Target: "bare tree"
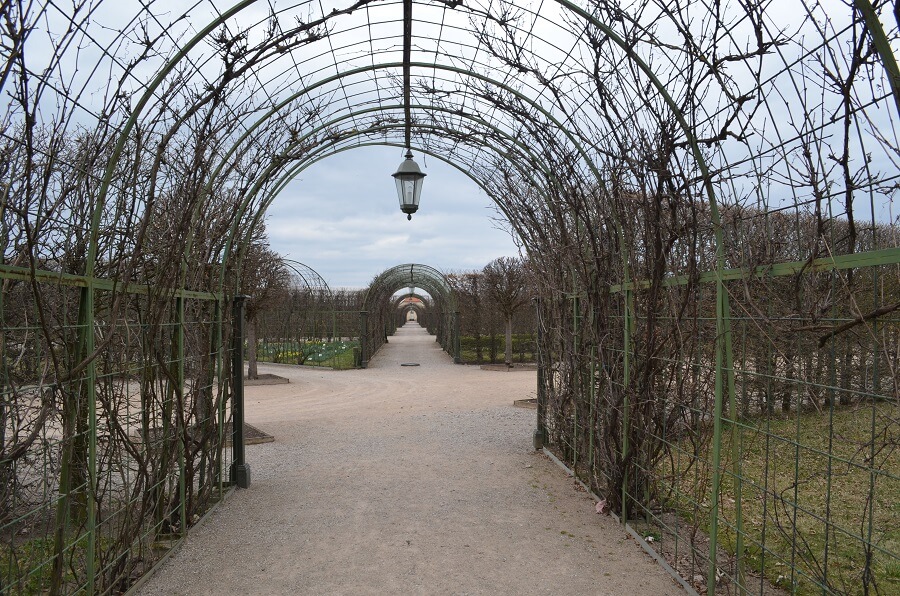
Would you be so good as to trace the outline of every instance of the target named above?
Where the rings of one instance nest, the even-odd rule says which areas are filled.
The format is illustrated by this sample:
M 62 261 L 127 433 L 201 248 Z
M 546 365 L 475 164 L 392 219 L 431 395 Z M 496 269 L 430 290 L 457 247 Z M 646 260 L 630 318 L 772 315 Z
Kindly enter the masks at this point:
M 245 307 L 248 353 L 248 379 L 258 379 L 257 352 L 257 322 L 260 314 L 269 308 L 275 296 L 287 290 L 291 286 L 290 273 L 279 254 L 270 249 L 263 225 L 248 245 L 242 264 L 241 288 L 243 293 L 249 296 Z
M 512 320 L 515 313 L 527 303 L 529 299 L 526 270 L 521 259 L 510 257 L 500 257 L 490 262 L 483 270 L 483 279 L 487 294 L 503 317 L 505 322 L 505 362 L 507 366 L 512 366 Z

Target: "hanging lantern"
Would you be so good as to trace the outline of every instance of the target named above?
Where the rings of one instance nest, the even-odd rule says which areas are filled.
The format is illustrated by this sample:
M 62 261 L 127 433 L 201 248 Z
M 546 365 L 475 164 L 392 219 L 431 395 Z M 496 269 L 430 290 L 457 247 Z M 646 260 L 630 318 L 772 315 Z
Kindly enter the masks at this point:
M 426 175 L 413 160 L 411 151 L 408 148 L 405 161 L 401 163 L 396 173 L 392 175 L 395 178 L 400 206 L 402 212 L 407 214 L 408 220 L 411 220 L 411 214 L 416 212 L 419 205 L 422 188 L 423 180 Z

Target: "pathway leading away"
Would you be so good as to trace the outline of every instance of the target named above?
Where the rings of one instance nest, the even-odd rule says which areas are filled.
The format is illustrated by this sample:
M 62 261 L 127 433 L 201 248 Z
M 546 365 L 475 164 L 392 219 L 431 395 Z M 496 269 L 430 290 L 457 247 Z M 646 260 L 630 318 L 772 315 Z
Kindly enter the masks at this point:
M 497 372 L 456 365 L 418 325 L 409 324 L 392 337 L 365 370 L 339 372 L 287 366 L 260 366 L 261 370 L 290 378 L 290 385 L 247 387 L 247 421 L 274 436 L 276 442 L 246 447 L 253 480 L 249 489 L 237 491 L 189 535 L 184 544 L 140 591 L 143 596 L 182 594 L 565 594 L 655 595 L 684 593 L 611 518 L 595 514 L 593 499 L 576 489 L 573 480 L 530 446 L 535 412 L 512 407 L 513 400 L 535 396 L 534 372 Z M 419 362 L 419 367 L 400 367 L 403 362 Z

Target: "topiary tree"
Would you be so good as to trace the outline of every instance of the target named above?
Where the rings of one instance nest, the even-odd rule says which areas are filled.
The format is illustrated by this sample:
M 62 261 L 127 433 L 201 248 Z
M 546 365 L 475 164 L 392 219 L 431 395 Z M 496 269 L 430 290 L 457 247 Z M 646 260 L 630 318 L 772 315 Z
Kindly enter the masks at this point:
M 505 319 L 505 352 L 504 359 L 507 366 L 512 366 L 512 316 L 528 302 L 529 296 L 527 288 L 527 273 L 522 259 L 513 257 L 500 257 L 487 264 L 482 272 L 484 285 L 489 298 L 493 301 L 496 308 Z

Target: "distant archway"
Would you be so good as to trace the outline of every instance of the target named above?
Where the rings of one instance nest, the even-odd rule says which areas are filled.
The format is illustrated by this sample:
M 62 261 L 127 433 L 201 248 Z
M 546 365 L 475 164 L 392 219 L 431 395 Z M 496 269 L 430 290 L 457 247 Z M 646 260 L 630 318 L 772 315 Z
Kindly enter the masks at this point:
M 425 317 L 430 305 L 431 299 L 426 295 L 412 291 L 398 296 L 394 300 L 397 323 L 399 327 L 408 322 L 416 322 L 425 327 Z
M 389 268 L 377 276 L 370 285 L 364 298 L 361 325 L 362 366 L 366 367 L 370 359 L 398 326 L 397 307 L 401 298 L 412 295 L 418 297 L 414 290 L 421 287 L 430 297 L 426 307 L 422 309 L 423 320 L 418 321 L 435 335 L 442 348 L 453 356 L 456 362 L 459 358 L 458 303 L 455 293 L 442 272 L 427 265 L 410 263 Z M 390 299 L 399 291 L 405 288 L 412 289 L 397 300 Z

